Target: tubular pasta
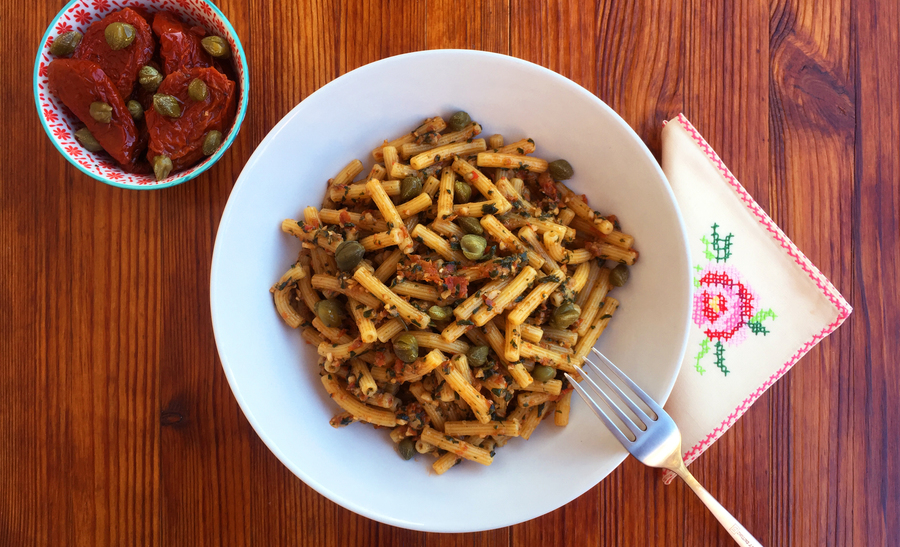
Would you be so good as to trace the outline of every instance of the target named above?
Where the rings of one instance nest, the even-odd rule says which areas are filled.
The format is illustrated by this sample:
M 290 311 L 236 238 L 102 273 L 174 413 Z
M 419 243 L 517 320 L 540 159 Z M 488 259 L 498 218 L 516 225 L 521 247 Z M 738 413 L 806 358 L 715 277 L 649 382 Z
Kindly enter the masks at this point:
M 545 416 L 561 426 L 568 423 L 572 393 L 561 372 L 574 374 L 609 323 L 618 306 L 604 260 L 633 265 L 639 257 L 633 237 L 621 228 L 615 215 L 604 216 L 566 185 L 552 178 L 545 160 L 533 157 L 535 141 L 512 134 L 475 138 L 484 131 L 477 122 L 450 132 L 442 116 L 431 116 L 390 142 L 384 141 L 371 151 L 376 163 L 351 160 L 327 183 L 320 209 L 305 203 L 300 220 L 282 220 L 282 231 L 299 239 L 297 259 L 270 289 L 275 309 L 288 328 L 297 328 L 302 339 L 316 348 L 322 385 L 338 407 L 326 417 L 336 429 L 358 421 L 388 428 L 393 443 L 413 442 L 417 453 L 434 455 L 434 472 L 442 474 L 466 458 L 489 466 L 496 448 L 517 437 L 528 439 Z M 568 329 L 551 327 L 555 309 L 567 303 L 580 305 L 581 315 Z M 471 260 L 461 251 L 460 240 L 469 233 L 485 239 L 484 254 Z M 324 297 L 348 312 L 338 325 L 315 313 Z M 422 181 L 422 192 L 400 203 L 401 179 L 413 175 Z M 433 305 L 451 309 L 449 320 L 433 321 L 427 312 Z M 410 340 L 408 364 L 394 353 L 401 337 Z M 554 375 L 543 382 L 530 374 L 538 365 L 552 367 Z M 463 201 L 457 193 L 468 189 L 459 182 L 470 185 L 474 194 Z M 346 247 L 337 261 L 336 250 L 347 241 L 360 244 Z

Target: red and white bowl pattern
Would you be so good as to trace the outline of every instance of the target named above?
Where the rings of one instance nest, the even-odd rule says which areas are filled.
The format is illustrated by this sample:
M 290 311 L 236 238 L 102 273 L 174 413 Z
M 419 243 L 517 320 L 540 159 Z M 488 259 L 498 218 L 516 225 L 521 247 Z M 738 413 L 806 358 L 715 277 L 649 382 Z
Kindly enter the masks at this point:
M 43 39 L 35 62 L 34 88 L 37 107 L 48 135 L 60 151 L 75 165 L 98 180 L 117 186 L 133 188 L 156 188 L 175 185 L 195 177 L 212 165 L 232 143 L 246 111 L 248 81 L 242 47 L 236 33 L 220 11 L 205 0 L 73 0 L 55 17 Z M 77 30 L 83 33 L 91 23 L 101 19 L 111 12 L 134 6 L 146 8 L 149 12 L 170 11 L 188 24 L 203 26 L 209 33 L 225 37 L 231 48 L 234 67 L 238 77 L 238 106 L 236 118 L 219 150 L 211 157 L 189 169 L 175 173 L 163 181 L 157 181 L 154 176 L 129 173 L 123 170 L 105 152 L 93 153 L 83 148 L 73 135 L 80 123 L 48 89 L 47 67 L 54 58 L 49 49 L 55 38 L 68 31 Z

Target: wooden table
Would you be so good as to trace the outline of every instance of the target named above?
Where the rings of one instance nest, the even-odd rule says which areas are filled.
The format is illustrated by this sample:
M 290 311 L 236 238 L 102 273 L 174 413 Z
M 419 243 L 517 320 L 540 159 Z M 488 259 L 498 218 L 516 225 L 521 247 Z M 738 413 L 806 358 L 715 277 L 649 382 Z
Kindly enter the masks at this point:
M 682 483 L 664 487 L 659 474 L 629 459 L 602 483 L 562 509 L 518 526 L 476 534 L 438 535 L 400 530 L 358 516 L 326 500 L 293 476 L 261 443 L 235 403 L 217 359 L 209 313 L 209 266 L 217 224 L 235 180 L 256 145 L 283 115 L 317 88 L 355 67 L 395 54 L 430 48 L 474 48 L 504 53 L 545 65 L 582 85 L 619 111 L 658 155 L 661 122 L 684 111 L 762 206 L 856 308 L 847 323 L 812 351 L 691 467 L 696 476 L 766 545 L 900 545 L 900 397 L 900 7 L 893 0 L 648 0 L 540 2 L 530 0 L 278 1 L 224 0 L 218 3 L 236 28 L 248 52 L 252 91 L 248 116 L 235 144 L 211 171 L 191 183 L 160 191 L 138 192 L 111 188 L 85 177 L 58 155 L 39 125 L 30 86 L 34 47 L 63 0 L 36 0 L 31 7 L 6 8 L 0 22 L 3 62 L 0 216 L 2 227 L 0 299 L 0 545 L 187 545 L 379 545 L 478 546 L 730 545 L 728 536 Z

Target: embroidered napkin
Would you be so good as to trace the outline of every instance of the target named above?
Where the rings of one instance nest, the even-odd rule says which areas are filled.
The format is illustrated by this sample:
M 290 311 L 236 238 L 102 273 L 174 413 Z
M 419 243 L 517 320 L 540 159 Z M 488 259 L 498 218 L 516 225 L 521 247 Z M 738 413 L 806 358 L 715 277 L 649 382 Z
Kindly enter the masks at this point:
M 679 204 L 687 230 L 693 269 L 693 291 L 692 321 L 687 350 L 677 382 L 665 407 L 682 431 L 685 462 L 689 464 L 728 430 L 747 409 L 810 349 L 839 326 L 850 315 L 851 307 L 814 265 L 793 244 L 746 191 L 683 114 L 665 124 L 662 134 L 662 166 Z M 675 474 L 666 473 L 665 482 L 670 482 Z

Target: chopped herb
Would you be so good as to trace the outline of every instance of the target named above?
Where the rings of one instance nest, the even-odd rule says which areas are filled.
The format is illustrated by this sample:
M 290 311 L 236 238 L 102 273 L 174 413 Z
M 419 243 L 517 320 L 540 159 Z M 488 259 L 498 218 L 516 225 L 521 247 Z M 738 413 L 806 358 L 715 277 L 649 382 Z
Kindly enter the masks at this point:
M 492 201 L 491 203 L 487 203 L 483 205 L 482 206 L 482 213 L 487 214 L 491 214 L 499 212 L 496 206 Z M 489 191 L 489 195 L 490 194 L 494 191 Z
M 462 326 L 472 326 L 475 324 L 471 320 L 461 319 L 456 321 L 457 325 Z
M 600 317 L 600 320 L 608 319 L 612 317 L 613 316 L 609 314 L 605 314 Z

